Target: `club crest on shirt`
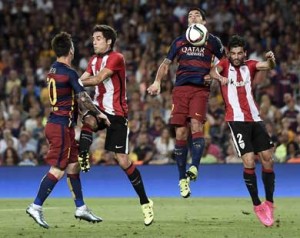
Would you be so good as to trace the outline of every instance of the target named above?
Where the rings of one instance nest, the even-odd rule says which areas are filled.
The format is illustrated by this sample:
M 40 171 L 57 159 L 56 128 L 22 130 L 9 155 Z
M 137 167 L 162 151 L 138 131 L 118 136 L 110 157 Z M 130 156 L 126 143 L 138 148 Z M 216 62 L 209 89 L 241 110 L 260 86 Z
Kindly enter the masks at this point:
M 251 80 L 247 79 L 244 81 L 236 82 L 232 79 L 229 79 L 229 84 L 233 85 L 237 87 L 242 87 L 249 83 L 251 82 L 249 81 Z
M 190 46 L 188 47 L 183 47 L 182 46 L 181 51 L 189 56 L 199 56 L 203 57 L 204 56 L 205 48 L 203 47 L 194 47 Z

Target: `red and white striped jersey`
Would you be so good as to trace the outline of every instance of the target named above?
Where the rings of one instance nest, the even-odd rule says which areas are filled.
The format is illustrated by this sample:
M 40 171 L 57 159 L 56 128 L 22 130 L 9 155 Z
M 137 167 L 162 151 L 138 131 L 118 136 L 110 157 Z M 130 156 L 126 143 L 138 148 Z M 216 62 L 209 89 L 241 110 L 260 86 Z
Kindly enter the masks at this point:
M 106 79 L 98 85 L 96 86 L 95 90 L 94 103 L 99 106 L 100 109 L 106 112 L 111 115 L 125 116 L 126 118 L 128 111 L 126 92 L 126 76 L 125 61 L 123 55 L 117 52 L 111 51 L 106 54 L 100 56 L 95 54 L 89 61 L 86 71 L 87 72 L 92 75 L 97 75 L 101 69 L 106 68 L 113 71 L 113 75 L 109 78 Z
M 227 85 L 220 85 L 223 98 L 224 99 L 226 112 L 225 113 L 225 121 L 246 121 L 250 122 L 255 121 L 262 121 L 259 114 L 259 109 L 254 99 L 252 89 L 252 85 L 255 74 L 257 70 L 256 65 L 258 61 L 252 60 L 247 60 L 244 65 L 242 65 L 239 67 L 235 67 L 231 65 L 229 59 L 223 59 L 217 64 L 223 68 L 221 75 L 228 78 L 229 81 Z

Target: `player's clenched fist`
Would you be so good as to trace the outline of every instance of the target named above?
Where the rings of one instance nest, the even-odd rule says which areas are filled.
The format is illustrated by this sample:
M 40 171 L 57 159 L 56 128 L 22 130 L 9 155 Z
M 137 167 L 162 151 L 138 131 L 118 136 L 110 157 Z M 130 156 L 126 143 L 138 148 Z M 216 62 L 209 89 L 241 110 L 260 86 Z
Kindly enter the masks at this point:
M 154 82 L 154 83 L 149 86 L 147 90 L 147 92 L 151 95 L 157 95 L 159 94 L 161 89 L 160 85 L 161 84 L 155 81 Z

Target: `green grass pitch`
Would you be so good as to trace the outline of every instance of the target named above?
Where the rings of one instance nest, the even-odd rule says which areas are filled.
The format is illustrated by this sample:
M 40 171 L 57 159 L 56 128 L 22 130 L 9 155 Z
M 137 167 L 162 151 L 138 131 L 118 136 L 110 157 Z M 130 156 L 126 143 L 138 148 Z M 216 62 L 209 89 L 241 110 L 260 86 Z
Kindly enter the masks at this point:
M 33 200 L 27 199 L 0 199 L 0 237 L 3 238 L 27 237 L 32 238 L 75 238 L 80 237 L 89 238 L 100 237 L 107 238 L 116 237 L 137 238 L 141 237 L 162 238 L 249 238 L 296 238 L 300 237 L 300 198 L 280 198 L 276 199 L 275 217 L 276 221 L 273 227 L 267 228 L 260 224 L 253 212 L 250 200 L 246 198 L 153 198 L 155 213 L 155 221 L 150 227 L 144 227 L 142 213 L 137 199 L 131 198 L 90 198 L 85 200 L 90 209 L 96 214 L 102 217 L 105 221 L 95 224 L 77 220 L 74 217 L 74 204 L 72 200 L 65 198 L 59 199 L 53 198 L 49 198 L 44 205 L 44 215 L 46 220 L 50 226 L 49 230 L 39 227 L 25 212 L 26 207 Z

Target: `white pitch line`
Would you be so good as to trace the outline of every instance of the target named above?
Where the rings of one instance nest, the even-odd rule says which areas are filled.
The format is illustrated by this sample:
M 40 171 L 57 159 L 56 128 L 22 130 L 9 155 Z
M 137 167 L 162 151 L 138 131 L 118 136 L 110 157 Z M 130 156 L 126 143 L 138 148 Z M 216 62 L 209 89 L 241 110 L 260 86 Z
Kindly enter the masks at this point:
M 14 208 L 0 209 L 0 212 L 9 212 L 20 211 L 24 211 L 26 210 L 26 206 L 25 208 Z M 44 208 L 43 206 L 43 210 L 48 210 L 61 209 L 61 207 L 50 207 Z

